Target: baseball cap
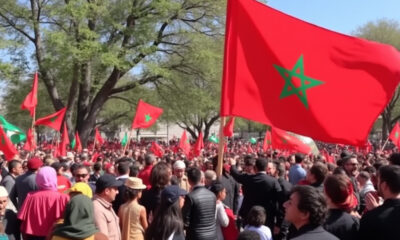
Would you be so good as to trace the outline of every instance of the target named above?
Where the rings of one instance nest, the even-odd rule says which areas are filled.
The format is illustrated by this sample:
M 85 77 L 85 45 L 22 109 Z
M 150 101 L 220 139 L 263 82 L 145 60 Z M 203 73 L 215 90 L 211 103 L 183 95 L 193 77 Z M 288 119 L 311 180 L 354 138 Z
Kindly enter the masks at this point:
M 161 194 L 161 201 L 165 201 L 171 204 L 175 203 L 179 198 L 180 196 L 184 196 L 188 193 L 187 192 L 176 185 L 170 185 L 166 187 L 165 187 Z
M 118 187 L 122 185 L 123 183 L 120 181 L 116 180 L 116 177 L 110 174 L 103 174 L 96 182 L 96 192 L 101 192 L 105 189 L 111 187 Z

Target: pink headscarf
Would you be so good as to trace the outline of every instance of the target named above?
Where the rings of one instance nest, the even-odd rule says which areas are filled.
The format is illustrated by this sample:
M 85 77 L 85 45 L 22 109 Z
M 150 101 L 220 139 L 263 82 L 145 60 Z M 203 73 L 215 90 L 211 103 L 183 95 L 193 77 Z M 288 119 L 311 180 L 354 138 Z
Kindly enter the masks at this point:
M 38 186 L 39 190 L 48 190 L 57 191 L 57 175 L 55 169 L 47 166 L 45 167 L 40 168 L 36 176 L 36 183 Z

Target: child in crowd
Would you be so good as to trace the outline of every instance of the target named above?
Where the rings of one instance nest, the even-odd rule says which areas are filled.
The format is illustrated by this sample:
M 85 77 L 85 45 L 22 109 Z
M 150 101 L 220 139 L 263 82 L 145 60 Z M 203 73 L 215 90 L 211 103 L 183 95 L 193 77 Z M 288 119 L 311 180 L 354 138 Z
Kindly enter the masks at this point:
M 244 229 L 257 232 L 260 236 L 260 240 L 272 240 L 272 237 L 271 230 L 266 226 L 264 224 L 266 220 L 266 213 L 264 208 L 260 206 L 253 206 L 250 210 L 247 216 L 247 224 Z

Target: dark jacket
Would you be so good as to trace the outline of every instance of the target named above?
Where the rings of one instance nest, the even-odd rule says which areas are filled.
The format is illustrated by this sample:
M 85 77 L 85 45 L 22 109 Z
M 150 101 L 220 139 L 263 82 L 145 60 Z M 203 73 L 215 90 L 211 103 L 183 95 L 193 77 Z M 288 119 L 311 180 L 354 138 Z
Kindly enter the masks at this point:
M 122 185 L 118 187 L 118 194 L 117 194 L 115 199 L 112 203 L 113 208 L 115 212 L 116 213 L 118 214 L 120 206 L 126 202 L 125 199 L 125 194 L 126 186 L 124 185 L 127 178 L 120 178 L 116 181 L 118 181 L 122 183 Z
M 234 214 L 237 214 L 238 212 L 239 189 L 239 185 L 228 173 L 224 172 L 219 179 L 219 180 L 226 190 L 226 197 L 223 201 L 223 203 L 231 209 L 233 210 Z
M 281 219 L 281 217 L 276 216 L 280 213 L 277 211 L 278 205 L 278 201 L 282 192 L 280 185 L 276 179 L 264 173 L 259 173 L 252 175 L 239 173 L 235 166 L 231 166 L 231 175 L 235 180 L 243 185 L 244 192 L 244 197 L 242 205 L 239 211 L 239 215 L 243 218 L 246 219 L 248 213 L 251 208 L 256 205 L 262 206 L 266 211 L 267 218 L 266 225 L 272 230 L 274 226 L 274 221 L 276 217 Z
M 216 198 L 214 194 L 203 186 L 195 186 L 191 192 L 186 195 L 185 202 L 182 211 L 184 225 L 186 232 L 186 239 L 191 240 L 214 240 L 217 238 L 216 227 L 216 220 L 215 216 L 216 212 Z
M 375 240 L 380 239 L 400 239 L 400 220 L 399 222 L 400 214 L 400 199 L 387 199 L 382 205 L 364 214 L 360 222 L 360 226 L 358 239 L 366 240 L 371 239 Z
M 339 240 L 339 239 L 330 233 L 325 230 L 322 226 L 309 225 L 305 225 L 299 229 L 293 234 L 289 234 L 288 240 Z
M 326 221 L 323 226 L 325 230 L 326 230 L 331 233 L 337 237 L 341 240 L 351 240 L 356 239 L 358 230 L 359 228 L 359 220 L 355 217 L 351 215 L 343 210 L 337 209 L 330 209 L 329 212 L 328 217 Z
M 151 188 L 143 191 L 141 199 L 138 202 L 146 208 L 147 218 L 148 220 L 150 215 L 154 216 L 155 212 L 160 204 L 161 200 L 161 191 L 163 190 L 155 187 L 153 187 Z

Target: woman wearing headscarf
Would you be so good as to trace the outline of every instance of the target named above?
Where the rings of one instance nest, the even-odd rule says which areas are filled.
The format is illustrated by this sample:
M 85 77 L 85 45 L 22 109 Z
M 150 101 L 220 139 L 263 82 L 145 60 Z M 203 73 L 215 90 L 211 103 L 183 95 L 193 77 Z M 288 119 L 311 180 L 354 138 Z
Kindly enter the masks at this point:
M 77 240 L 93 240 L 108 239 L 105 235 L 99 232 L 95 225 L 94 220 L 94 210 L 92 201 L 84 194 L 79 194 L 73 197 L 72 197 L 66 208 L 64 216 L 64 222 L 56 226 L 53 231 L 51 240 L 66 240 L 70 239 Z
M 27 196 L 18 214 L 18 218 L 22 221 L 21 230 L 27 240 L 36 239 L 44 240 L 51 230 L 52 226 L 58 219 L 62 218 L 65 208 L 69 200 L 69 196 L 63 193 L 59 193 L 57 190 L 57 175 L 55 170 L 51 167 L 40 168 L 36 176 L 36 183 L 39 189 L 38 191 L 30 192 Z

